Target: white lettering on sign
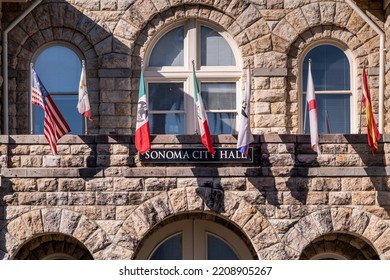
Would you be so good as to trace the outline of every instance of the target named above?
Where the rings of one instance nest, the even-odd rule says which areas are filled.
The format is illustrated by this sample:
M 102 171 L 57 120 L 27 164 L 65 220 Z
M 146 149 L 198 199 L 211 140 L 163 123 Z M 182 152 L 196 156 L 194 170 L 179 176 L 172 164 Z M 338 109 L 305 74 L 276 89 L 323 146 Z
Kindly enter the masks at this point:
M 144 161 L 163 162 L 216 162 L 220 161 L 231 162 L 237 161 L 244 162 L 252 162 L 252 156 L 247 157 L 238 150 L 231 148 L 216 148 L 216 153 L 214 159 L 208 152 L 206 149 L 182 148 L 170 148 L 172 149 L 164 148 L 157 149 L 151 150 L 140 156 L 140 159 Z

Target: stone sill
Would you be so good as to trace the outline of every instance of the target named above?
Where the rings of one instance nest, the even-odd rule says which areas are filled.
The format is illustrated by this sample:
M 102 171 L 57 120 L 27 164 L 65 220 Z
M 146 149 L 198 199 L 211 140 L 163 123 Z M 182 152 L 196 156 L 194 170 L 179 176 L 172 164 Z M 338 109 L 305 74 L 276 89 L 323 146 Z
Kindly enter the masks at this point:
M 117 143 L 122 144 L 134 144 L 134 135 L 65 135 L 59 140 L 58 144 L 113 144 Z M 310 136 L 301 134 L 265 134 L 263 135 L 255 135 L 255 139 L 254 143 L 310 143 Z M 323 134 L 318 136 L 320 144 L 332 143 L 337 144 L 367 143 L 367 134 Z M 152 144 L 202 144 L 200 135 L 151 135 L 151 140 Z M 26 144 L 47 144 L 46 138 L 42 135 L 0 135 L 0 144 L 9 144 L 13 145 Z M 237 135 L 213 135 L 212 138 L 214 144 L 237 144 Z M 383 134 L 379 143 L 386 143 L 390 142 L 390 134 Z
M 155 167 L 118 167 L 117 173 L 113 174 L 111 170 L 107 170 L 104 168 L 67 168 L 65 167 L 59 168 L 1 168 L 1 175 L 6 178 L 93 178 L 116 177 L 139 178 L 162 178 L 171 177 L 176 178 L 205 177 L 207 178 L 214 177 L 265 177 L 336 177 L 386 177 L 390 176 L 390 167 L 291 167 L 290 173 L 285 176 L 275 176 L 274 172 L 274 168 L 264 167 L 201 167 L 193 168 L 193 166 L 185 167 L 153 166 Z

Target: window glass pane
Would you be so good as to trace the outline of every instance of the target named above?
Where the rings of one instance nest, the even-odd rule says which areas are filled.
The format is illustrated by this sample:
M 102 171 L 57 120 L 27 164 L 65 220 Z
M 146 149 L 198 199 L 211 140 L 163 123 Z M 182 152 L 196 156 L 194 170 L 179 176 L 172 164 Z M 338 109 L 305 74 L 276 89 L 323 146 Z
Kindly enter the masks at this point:
M 158 41 L 153 50 L 151 56 L 149 63 L 149 66 L 155 67 L 170 66 L 184 66 L 184 27 L 182 26 L 172 30 L 166 34 Z
M 213 235 L 209 234 L 207 234 L 207 250 L 208 260 L 236 260 L 240 259 L 238 257 L 232 249 L 227 243 Z
M 236 109 L 236 83 L 201 83 L 201 93 L 204 104 L 206 110 L 223 110 Z
M 236 132 L 236 125 L 235 127 L 236 120 L 235 122 L 236 113 L 207 113 L 208 122 L 209 126 L 210 132 L 212 135 L 225 134 L 235 134 Z
M 81 68 L 81 63 L 80 59 L 74 51 L 69 48 L 62 46 L 52 46 L 45 49 L 39 56 L 35 62 L 34 69 L 42 82 L 49 93 L 58 92 L 77 92 L 78 90 Z
M 152 255 L 150 258 L 152 260 L 181 260 L 182 258 L 182 234 L 178 234 L 172 237 L 171 237 L 162 243 Z
M 229 110 L 236 110 L 236 83 L 201 83 L 201 90 L 202 100 L 206 109 L 207 113 L 209 126 L 211 134 L 234 134 L 236 131 L 236 112 L 222 112 Z M 216 110 L 220 112 L 210 112 L 210 110 Z
M 161 111 L 184 110 L 184 96 L 183 83 L 148 83 L 149 103 L 149 111 Z
M 149 83 L 148 86 L 149 99 L 148 97 L 149 107 L 149 118 L 151 133 L 154 134 L 184 134 L 185 130 L 184 125 L 185 120 L 184 117 L 184 96 L 183 83 Z
M 184 114 L 150 114 L 149 117 L 149 121 L 151 134 L 185 134 L 184 125 Z
M 312 59 L 312 73 L 315 90 L 320 91 L 349 90 L 350 90 L 350 67 L 348 59 L 344 52 L 340 49 L 331 45 L 321 45 L 311 50 L 305 58 L 303 66 L 303 88 L 306 92 L 308 69 L 308 60 Z
M 318 115 L 318 132 L 323 134 L 330 133 L 343 133 L 345 134 L 350 133 L 350 94 L 317 94 L 316 96 Z M 309 117 L 307 112 L 306 115 L 306 124 L 305 133 L 309 134 L 310 132 Z M 304 93 L 303 98 L 303 113 L 306 109 L 306 96 Z
M 235 66 L 235 58 L 231 48 L 225 39 L 219 33 L 208 27 L 202 26 L 201 29 L 201 66 Z
M 60 111 L 62 115 L 70 127 L 71 129 L 71 134 L 83 134 L 82 127 L 82 123 L 83 119 L 81 114 L 77 111 L 78 95 L 50 95 Z M 34 134 L 43 134 L 44 130 L 43 125 L 44 112 L 42 108 L 36 105 L 33 105 L 34 119 Z

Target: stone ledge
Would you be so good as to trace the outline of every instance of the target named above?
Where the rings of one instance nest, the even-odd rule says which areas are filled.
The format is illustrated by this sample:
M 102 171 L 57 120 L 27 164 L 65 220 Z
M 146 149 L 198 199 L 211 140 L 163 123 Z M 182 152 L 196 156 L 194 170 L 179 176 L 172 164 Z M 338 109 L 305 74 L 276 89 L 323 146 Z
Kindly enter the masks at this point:
M 298 167 L 294 168 L 296 175 L 300 176 L 311 177 L 364 177 L 368 176 L 373 177 L 385 177 L 390 175 L 390 167 L 382 167 L 377 167 L 312 167 L 314 168 Z
M 81 178 L 104 177 L 104 170 L 101 168 L 27 168 L 1 168 L 2 175 L 6 178 L 55 178 L 59 177 L 70 178 L 76 178 L 83 177 Z
M 58 144 L 104 144 L 119 143 L 134 144 L 134 135 L 128 134 L 113 134 L 111 135 L 64 135 L 58 142 Z M 268 133 L 270 134 L 255 135 L 253 144 L 260 143 L 294 143 L 305 144 L 310 143 L 310 135 L 300 134 L 284 134 Z M 319 137 L 319 144 L 367 144 L 367 134 L 321 134 Z M 202 145 L 201 139 L 201 135 L 151 135 L 151 143 L 157 145 L 174 144 L 178 144 L 182 145 L 187 144 L 197 144 Z M 44 136 L 45 135 L 0 135 L 0 144 L 7 144 L 17 145 L 21 144 L 48 144 Z M 237 134 L 232 135 L 212 135 L 213 144 L 230 144 L 235 145 L 237 142 Z M 390 143 L 390 134 L 382 134 L 379 143 Z
M 253 71 L 253 76 L 256 77 L 286 77 L 288 73 L 288 69 L 286 68 L 255 68 Z

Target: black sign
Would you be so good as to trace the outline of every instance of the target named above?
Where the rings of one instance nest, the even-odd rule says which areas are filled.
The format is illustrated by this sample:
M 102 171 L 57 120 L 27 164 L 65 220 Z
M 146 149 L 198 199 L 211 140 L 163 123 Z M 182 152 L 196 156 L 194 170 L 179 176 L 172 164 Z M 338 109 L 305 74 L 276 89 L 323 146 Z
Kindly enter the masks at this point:
M 215 153 L 214 158 L 206 149 L 198 148 L 157 148 L 151 150 L 144 154 L 139 156 L 142 162 L 165 163 L 186 163 L 184 162 L 193 163 L 221 163 L 225 162 L 230 163 L 236 162 L 249 163 L 253 163 L 253 149 L 249 148 L 248 158 L 237 149 L 233 148 L 215 148 Z

